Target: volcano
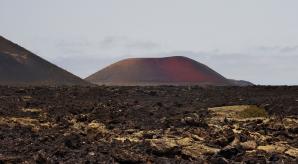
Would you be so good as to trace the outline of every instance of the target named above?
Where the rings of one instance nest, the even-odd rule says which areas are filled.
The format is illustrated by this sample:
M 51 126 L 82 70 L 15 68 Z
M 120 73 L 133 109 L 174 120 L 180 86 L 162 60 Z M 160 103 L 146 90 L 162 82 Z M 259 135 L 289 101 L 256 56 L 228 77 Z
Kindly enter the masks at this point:
M 27 85 L 36 86 L 47 85 L 51 86 L 68 85 L 89 85 L 89 83 L 70 73 L 56 66 L 34 54 L 18 45 L 0 36 L 0 85 L 19 86 L 29 86 Z
M 227 79 L 207 66 L 189 58 L 181 56 L 172 56 L 174 57 L 156 58 L 136 58 L 126 59 L 113 64 L 105 68 L 86 78 L 86 80 L 92 83 L 100 85 L 125 85 L 130 86 L 137 85 L 141 86 L 146 85 L 216 85 L 220 86 L 225 85 L 238 85 L 235 80 L 231 80 Z M 238 81 L 237 82 L 244 84 Z

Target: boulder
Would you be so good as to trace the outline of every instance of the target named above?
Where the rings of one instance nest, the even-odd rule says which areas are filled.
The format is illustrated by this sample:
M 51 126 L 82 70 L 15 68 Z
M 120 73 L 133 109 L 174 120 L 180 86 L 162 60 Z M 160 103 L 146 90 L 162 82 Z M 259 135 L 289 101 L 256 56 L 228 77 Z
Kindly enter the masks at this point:
M 291 148 L 289 149 L 284 153 L 292 157 L 297 158 L 298 158 L 298 148 Z
M 150 148 L 153 152 L 154 153 L 159 155 L 163 155 L 167 154 L 168 155 L 172 155 L 176 154 L 179 150 L 180 149 L 179 146 L 174 139 L 170 138 L 164 138 L 160 139 L 149 139 L 147 140 L 149 144 Z
M 243 147 L 244 150 L 253 150 L 257 147 L 257 143 L 255 141 L 251 140 L 247 141 L 239 144 Z
M 199 144 L 197 143 L 190 146 L 187 146 L 182 148 L 182 152 L 181 153 L 186 156 L 194 158 L 197 158 L 203 155 L 212 155 L 218 153 L 220 149 L 209 147 L 202 144 Z
M 175 142 L 180 146 L 188 146 L 193 145 L 191 144 L 195 141 L 191 138 L 187 137 L 179 139 Z
M 263 146 L 258 146 L 257 149 L 260 150 L 264 151 L 268 153 L 284 153 L 286 151 L 287 147 L 283 145 L 267 145 Z

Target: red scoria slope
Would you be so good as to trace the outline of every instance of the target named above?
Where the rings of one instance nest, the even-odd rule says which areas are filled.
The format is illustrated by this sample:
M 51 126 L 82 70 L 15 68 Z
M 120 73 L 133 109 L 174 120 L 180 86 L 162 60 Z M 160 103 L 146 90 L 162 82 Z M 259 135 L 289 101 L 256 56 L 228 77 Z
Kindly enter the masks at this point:
M 102 85 L 168 85 L 232 85 L 232 82 L 211 69 L 205 65 L 186 57 L 174 56 L 175 57 L 155 58 L 134 58 L 123 60 L 109 66 L 86 78 L 87 81 L 97 84 Z
M 0 36 L 0 85 L 21 86 L 25 86 L 30 85 L 34 86 L 47 85 L 53 86 L 62 85 L 89 85 L 89 83 L 70 73 L 48 62 L 25 49 Z

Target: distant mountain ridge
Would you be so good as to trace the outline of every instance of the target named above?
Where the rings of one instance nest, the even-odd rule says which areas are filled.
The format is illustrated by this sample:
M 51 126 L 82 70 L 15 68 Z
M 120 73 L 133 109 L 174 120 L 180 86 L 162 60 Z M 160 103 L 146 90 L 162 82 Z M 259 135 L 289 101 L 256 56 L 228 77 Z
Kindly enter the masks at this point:
M 173 57 L 157 58 L 133 58 L 122 60 L 111 65 L 97 72 L 86 78 L 86 80 L 92 83 L 100 85 L 141 85 L 139 86 L 146 85 L 215 85 L 219 86 L 234 85 L 245 85 L 249 83 L 238 82 L 227 79 L 207 66 L 189 58 L 181 56 L 171 56 Z
M 22 47 L 8 40 L 1 36 L 0 37 L 0 85 L 22 86 L 33 85 L 31 86 L 42 85 L 48 85 L 52 86 L 63 85 L 90 85 L 89 83 L 74 75 L 45 60 Z
M 236 80 L 230 79 L 231 83 L 236 86 L 249 86 L 254 85 L 254 84 L 248 81 L 242 80 Z

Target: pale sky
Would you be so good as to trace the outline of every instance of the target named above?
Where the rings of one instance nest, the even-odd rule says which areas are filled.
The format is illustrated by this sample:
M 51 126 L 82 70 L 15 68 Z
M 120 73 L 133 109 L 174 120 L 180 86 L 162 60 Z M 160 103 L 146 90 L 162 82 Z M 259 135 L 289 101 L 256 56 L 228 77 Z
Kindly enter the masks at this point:
M 17 43 L 53 63 L 83 78 L 114 62 L 130 57 L 160 57 L 176 55 L 189 57 L 207 65 L 227 78 L 247 80 L 256 84 L 285 85 L 298 85 L 298 0 L 292 0 L 46 0 L 0 0 L 0 34 L 10 40 Z

